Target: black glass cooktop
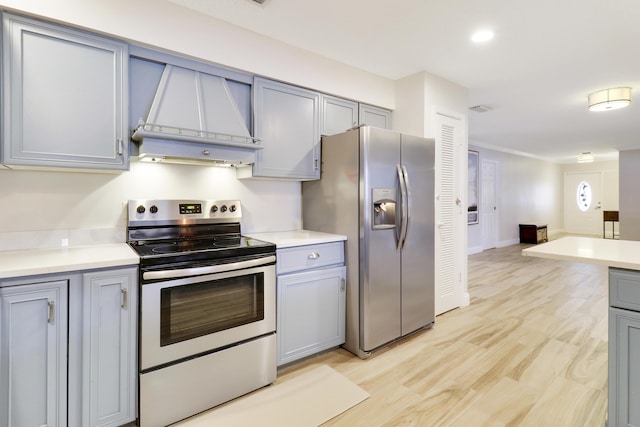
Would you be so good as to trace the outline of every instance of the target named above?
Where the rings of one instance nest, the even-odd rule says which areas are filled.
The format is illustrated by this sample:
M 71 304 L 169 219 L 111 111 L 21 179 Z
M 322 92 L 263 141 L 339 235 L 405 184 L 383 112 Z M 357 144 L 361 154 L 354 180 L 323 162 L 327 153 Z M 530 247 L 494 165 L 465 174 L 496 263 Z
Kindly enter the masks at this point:
M 233 256 L 234 250 L 239 255 L 249 252 L 259 252 L 253 250 L 266 251 L 275 250 L 275 244 L 239 235 L 237 236 L 221 236 L 209 237 L 202 239 L 196 239 L 169 241 L 158 241 L 138 243 L 132 244 L 133 249 L 142 257 L 166 257 L 176 255 L 185 255 L 205 252 L 210 253 L 213 257 L 213 252 L 225 252 L 225 256 Z

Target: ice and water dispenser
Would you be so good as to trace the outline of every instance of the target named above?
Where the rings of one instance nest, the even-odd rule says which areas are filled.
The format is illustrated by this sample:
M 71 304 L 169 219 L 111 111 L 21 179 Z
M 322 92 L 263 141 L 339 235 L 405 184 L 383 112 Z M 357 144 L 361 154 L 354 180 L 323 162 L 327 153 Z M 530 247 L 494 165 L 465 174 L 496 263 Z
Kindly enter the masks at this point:
M 395 189 L 385 188 L 374 188 L 372 191 L 372 205 L 373 209 L 372 218 L 372 229 L 388 229 L 396 227 L 396 193 Z

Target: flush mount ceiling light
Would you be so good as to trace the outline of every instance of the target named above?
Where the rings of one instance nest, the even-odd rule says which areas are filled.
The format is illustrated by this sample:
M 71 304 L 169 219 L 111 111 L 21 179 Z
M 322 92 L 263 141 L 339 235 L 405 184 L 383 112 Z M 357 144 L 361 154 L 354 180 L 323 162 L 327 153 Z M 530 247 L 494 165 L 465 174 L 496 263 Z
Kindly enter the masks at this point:
M 589 111 L 607 111 L 622 108 L 628 106 L 631 102 L 631 87 L 618 87 L 616 88 L 610 88 L 593 93 L 588 96 Z
M 471 39 L 473 42 L 477 43 L 481 43 L 486 42 L 490 40 L 494 37 L 494 35 L 493 31 L 487 29 L 483 29 L 476 32 L 472 34 Z
M 594 161 L 594 157 L 592 153 L 590 152 L 584 152 L 579 155 L 578 156 L 578 163 L 589 163 Z

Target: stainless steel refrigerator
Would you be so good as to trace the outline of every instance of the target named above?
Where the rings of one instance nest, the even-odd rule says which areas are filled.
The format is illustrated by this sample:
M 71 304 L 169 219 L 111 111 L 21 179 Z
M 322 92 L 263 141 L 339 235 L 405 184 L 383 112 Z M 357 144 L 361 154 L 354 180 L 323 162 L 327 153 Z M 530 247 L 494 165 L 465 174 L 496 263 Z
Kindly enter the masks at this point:
M 434 297 L 434 172 L 435 140 L 407 135 L 374 127 L 364 126 L 343 133 L 322 138 L 322 167 L 320 180 L 304 182 L 302 186 L 303 212 L 303 225 L 305 229 L 346 235 L 347 293 L 346 334 L 344 348 L 364 359 L 373 351 L 422 328 L 433 326 L 435 318 Z

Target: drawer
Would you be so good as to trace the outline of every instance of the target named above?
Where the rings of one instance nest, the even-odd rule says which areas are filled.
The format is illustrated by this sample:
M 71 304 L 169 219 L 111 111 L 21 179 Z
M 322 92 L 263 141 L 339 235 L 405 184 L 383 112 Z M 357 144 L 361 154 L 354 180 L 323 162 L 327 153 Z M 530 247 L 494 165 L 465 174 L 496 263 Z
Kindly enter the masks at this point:
M 609 268 L 609 298 L 610 306 L 640 312 L 640 272 L 622 269 Z
M 281 274 L 304 270 L 324 267 L 344 263 L 344 241 L 335 242 L 310 245 L 299 246 L 277 250 L 277 274 Z

